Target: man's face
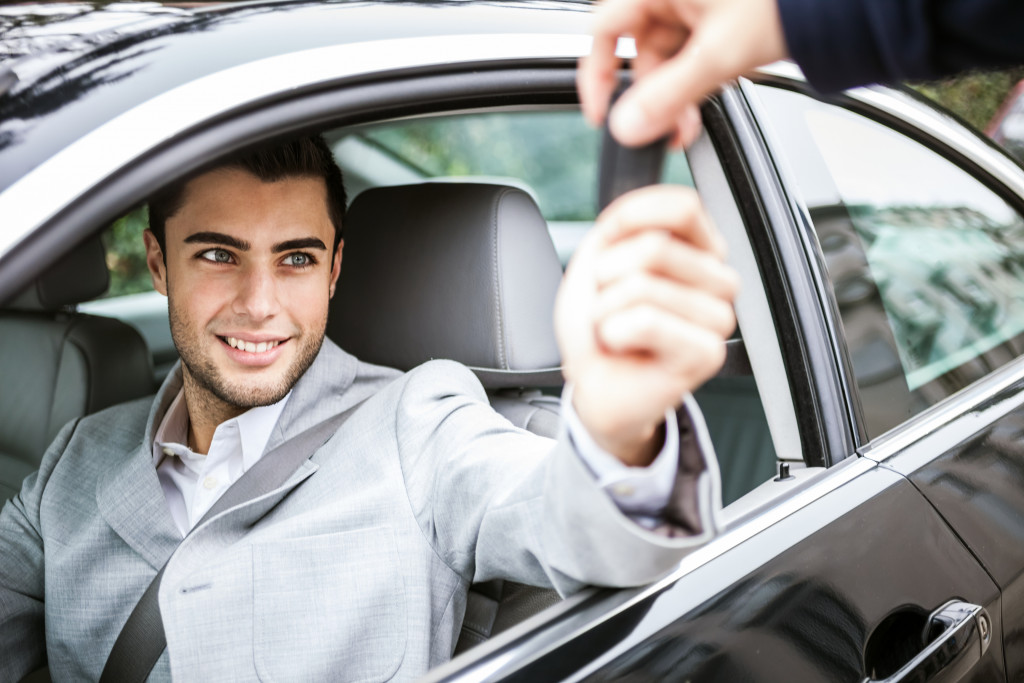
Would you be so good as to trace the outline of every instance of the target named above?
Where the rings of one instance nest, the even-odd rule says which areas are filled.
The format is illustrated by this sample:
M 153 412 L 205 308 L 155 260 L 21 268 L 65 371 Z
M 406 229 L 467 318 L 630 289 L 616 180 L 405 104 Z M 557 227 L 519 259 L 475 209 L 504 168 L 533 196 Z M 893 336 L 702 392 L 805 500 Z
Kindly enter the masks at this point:
M 186 375 L 198 389 L 237 410 L 271 404 L 283 398 L 312 362 L 320 348 L 325 330 L 329 300 L 333 293 L 340 269 L 341 245 L 331 264 L 334 229 L 327 211 L 325 182 L 319 178 L 294 177 L 267 184 L 240 168 L 217 169 L 188 182 L 181 209 L 167 221 L 165 230 L 166 264 L 153 235 L 146 231 L 147 260 L 157 290 L 167 295 L 172 336 L 181 357 Z

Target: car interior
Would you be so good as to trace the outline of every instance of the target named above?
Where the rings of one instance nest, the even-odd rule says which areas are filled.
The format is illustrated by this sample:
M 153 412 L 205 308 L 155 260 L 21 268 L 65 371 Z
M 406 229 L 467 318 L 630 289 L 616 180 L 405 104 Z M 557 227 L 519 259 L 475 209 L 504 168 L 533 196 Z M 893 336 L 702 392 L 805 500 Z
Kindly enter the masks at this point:
M 548 196 L 530 172 L 463 162 L 428 170 L 387 145 L 397 123 L 325 132 L 346 175 L 351 202 L 345 230 L 344 263 L 328 321 L 327 336 L 363 360 L 407 370 L 432 358 L 453 358 L 475 370 L 496 410 L 518 427 L 549 437 L 556 433 L 562 381 L 552 322 L 555 292 L 574 245 L 593 222 L 597 151 L 585 165 L 591 175 L 574 178 L 589 205 L 585 211 L 544 214 Z M 0 312 L 0 336 L 22 352 L 0 354 L 4 375 L 17 383 L 0 394 L 0 502 L 16 494 L 22 479 L 37 467 L 46 446 L 66 421 L 154 392 L 176 358 L 167 325 L 166 300 L 143 286 L 103 298 L 122 258 L 110 229 L 93 237 L 49 271 Z M 726 369 L 697 392 L 719 458 L 723 481 L 723 503 L 729 505 L 773 479 L 779 459 L 740 331 L 736 331 Z M 497 581 L 473 587 L 457 654 L 559 601 L 553 591 Z M 456 114 L 406 122 L 406 138 L 416 140 L 414 125 L 468 126 L 476 115 Z M 680 153 L 669 160 L 666 179 L 693 185 L 686 158 Z M 589 135 L 578 112 L 558 110 L 558 114 Z M 136 210 L 133 237 L 141 243 L 144 214 Z M 489 138 L 477 136 L 474 153 L 480 155 Z

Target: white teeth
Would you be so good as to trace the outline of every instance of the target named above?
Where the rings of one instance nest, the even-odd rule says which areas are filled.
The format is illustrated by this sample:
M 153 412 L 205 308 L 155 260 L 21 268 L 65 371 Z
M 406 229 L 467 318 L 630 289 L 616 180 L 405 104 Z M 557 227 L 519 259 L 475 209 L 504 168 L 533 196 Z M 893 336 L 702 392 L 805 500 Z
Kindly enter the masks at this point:
M 258 343 L 248 342 L 232 337 L 225 337 L 226 342 L 232 347 L 241 350 L 251 353 L 263 353 L 277 346 L 281 342 L 277 341 L 262 342 Z

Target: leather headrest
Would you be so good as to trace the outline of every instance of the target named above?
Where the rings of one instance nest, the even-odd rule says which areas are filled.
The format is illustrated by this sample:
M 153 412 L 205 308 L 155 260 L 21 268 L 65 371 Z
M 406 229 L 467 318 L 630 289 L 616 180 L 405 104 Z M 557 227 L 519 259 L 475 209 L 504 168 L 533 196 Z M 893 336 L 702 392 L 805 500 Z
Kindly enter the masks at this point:
M 359 195 L 351 205 L 344 230 L 345 244 L 338 288 L 332 303 L 326 332 L 338 344 L 364 361 L 408 370 L 432 358 L 454 359 L 472 368 L 488 388 L 560 385 L 559 354 L 553 331 L 554 298 L 563 272 L 544 219 L 531 197 L 517 188 L 498 185 L 450 183 L 426 183 L 414 185 L 374 188 Z
M 105 251 L 99 233 L 87 239 L 61 258 L 57 263 L 18 294 L 5 308 L 24 311 L 55 311 L 64 306 L 76 304 L 94 299 L 106 292 L 109 285 L 109 274 L 105 258 Z

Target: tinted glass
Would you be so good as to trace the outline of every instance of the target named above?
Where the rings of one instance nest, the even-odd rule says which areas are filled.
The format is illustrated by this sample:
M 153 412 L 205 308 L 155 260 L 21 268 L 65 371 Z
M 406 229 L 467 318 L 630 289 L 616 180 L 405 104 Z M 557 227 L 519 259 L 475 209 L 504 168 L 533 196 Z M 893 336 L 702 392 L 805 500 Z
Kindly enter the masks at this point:
M 1018 356 L 1024 348 L 1024 221 L 1003 199 L 959 166 L 904 135 L 858 114 L 788 91 L 761 85 L 757 90 L 769 118 L 770 138 L 797 185 L 795 190 L 807 207 L 819 239 L 839 307 L 870 435 L 878 435 Z

